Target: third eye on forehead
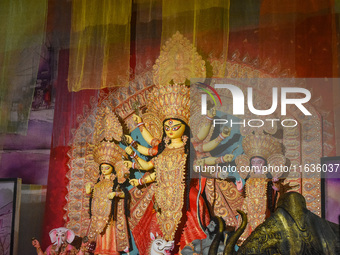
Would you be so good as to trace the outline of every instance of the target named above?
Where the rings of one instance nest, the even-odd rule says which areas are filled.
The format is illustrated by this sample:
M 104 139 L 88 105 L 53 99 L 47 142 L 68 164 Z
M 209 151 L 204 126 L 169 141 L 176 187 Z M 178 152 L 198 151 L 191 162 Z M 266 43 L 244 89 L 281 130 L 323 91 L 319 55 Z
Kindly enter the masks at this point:
M 264 163 L 264 160 L 259 158 L 255 158 L 257 159 L 252 159 L 252 163 Z
M 163 124 L 168 125 L 174 126 L 180 124 L 181 124 L 181 122 L 177 120 L 171 120 L 171 122 L 170 124 L 170 120 L 167 121 Z
M 171 128 L 169 127 L 176 127 L 181 125 L 181 123 L 177 123 L 179 124 L 175 124 L 170 126 L 166 124 L 165 123 L 165 127 Z

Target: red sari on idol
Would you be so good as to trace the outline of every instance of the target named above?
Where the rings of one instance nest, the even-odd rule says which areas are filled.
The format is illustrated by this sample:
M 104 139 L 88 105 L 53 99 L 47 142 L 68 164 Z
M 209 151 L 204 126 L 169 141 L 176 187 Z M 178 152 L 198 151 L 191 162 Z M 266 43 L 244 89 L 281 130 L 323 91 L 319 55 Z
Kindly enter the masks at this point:
M 184 246 L 196 239 L 205 239 L 206 235 L 200 225 L 198 215 L 198 211 L 205 227 L 208 223 L 209 219 L 209 214 L 203 199 L 200 194 L 197 204 L 198 189 L 197 188 L 198 182 L 197 178 L 192 180 L 188 192 L 185 186 L 186 156 L 183 147 L 173 149 L 167 148 L 159 155 L 152 160 L 154 164 L 157 178 L 156 183 L 152 184 L 147 187 L 140 190 L 136 188 L 131 190 L 130 226 L 135 242 L 140 254 L 148 254 L 152 241 L 150 237 L 150 233 L 157 234 L 161 234 L 166 241 L 175 240 L 175 248 L 172 254 L 177 254 Z M 154 207 L 155 202 L 160 210 L 156 211 Z M 186 203 L 187 199 L 189 202 L 188 211 Z

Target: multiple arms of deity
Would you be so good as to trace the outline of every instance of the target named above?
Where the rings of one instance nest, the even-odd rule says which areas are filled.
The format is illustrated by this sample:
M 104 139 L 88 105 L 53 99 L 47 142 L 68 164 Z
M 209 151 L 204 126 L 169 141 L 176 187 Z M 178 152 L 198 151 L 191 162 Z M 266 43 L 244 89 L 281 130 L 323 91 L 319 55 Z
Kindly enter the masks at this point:
M 205 123 L 199 130 L 197 135 L 196 136 L 198 140 L 203 142 L 204 139 L 206 139 L 211 129 L 212 125 L 212 121 L 214 118 L 216 114 L 216 108 L 214 107 L 210 109 L 205 117 L 206 118 Z M 214 149 L 219 145 L 221 141 L 230 135 L 230 131 L 231 131 L 229 128 L 225 127 L 220 135 L 216 138 L 215 139 L 203 144 L 203 146 L 201 150 L 204 152 L 208 152 Z
M 156 173 L 154 172 L 150 174 L 139 179 L 131 179 L 130 182 L 131 185 L 137 187 L 135 186 L 143 185 L 154 182 L 156 178 Z
M 154 138 L 147 129 L 146 129 L 141 117 L 135 114 L 133 114 L 133 119 L 137 124 L 144 139 L 149 145 L 152 145 L 152 142 Z M 144 148 L 146 148 L 145 146 Z
M 196 136 L 197 140 L 200 141 L 196 144 L 195 148 L 198 153 L 206 153 L 211 151 L 217 147 L 224 139 L 230 136 L 230 132 L 231 132 L 230 128 L 224 127 L 221 133 L 214 139 L 208 142 L 203 142 L 207 137 L 209 134 L 212 127 L 212 122 L 216 114 L 216 108 L 214 107 L 210 109 L 205 117 L 206 118 L 205 123 L 199 130 L 197 135 Z M 204 163 L 207 165 L 214 165 L 219 163 L 230 162 L 231 162 L 234 156 L 231 154 L 226 154 L 221 157 L 214 157 L 210 156 L 204 158 Z
M 208 142 L 203 144 L 201 151 L 204 152 L 208 152 L 216 148 L 221 142 L 221 141 L 229 136 L 231 131 L 229 128 L 224 128 L 220 135 L 216 138 Z M 155 139 L 149 132 L 145 127 L 143 121 L 142 123 L 142 118 L 134 114 L 133 119 L 137 124 L 144 139 L 150 145 L 154 147 Z M 212 122 L 208 121 L 207 123 L 200 128 L 197 137 L 199 140 L 203 141 L 208 135 L 212 126 Z M 135 149 L 143 155 L 150 156 L 154 156 L 154 154 L 150 153 L 150 149 L 137 143 L 136 144 Z M 210 157 L 206 159 L 206 164 L 213 165 L 220 162 L 215 161 L 219 159 L 216 157 Z M 212 120 L 216 114 L 216 110 L 217 109 L 213 108 L 209 111 L 207 116 L 208 120 Z M 227 154 L 223 156 L 223 162 L 230 162 L 233 158 L 233 154 Z M 135 142 L 131 136 L 125 135 L 127 142 L 131 144 Z M 145 170 L 149 170 L 153 168 L 153 166 L 146 167 L 146 165 L 142 164 L 140 169 Z M 126 152 L 130 155 L 132 155 L 133 151 L 130 147 Z
M 216 114 L 216 109 L 217 108 L 213 107 L 208 112 L 206 116 L 205 124 L 202 126 L 198 132 L 197 137 L 199 140 L 203 141 L 208 135 L 212 126 L 212 121 L 214 117 Z
M 134 160 L 138 163 L 136 164 L 135 162 L 135 164 L 130 161 L 124 161 L 125 165 L 129 168 L 137 168 L 141 170 L 149 171 L 153 169 L 154 167 L 153 163 L 150 161 L 146 161 L 141 158 L 135 153 L 134 152 L 131 147 L 127 146 L 125 150 L 127 154 L 131 156 L 131 158 L 136 159 Z
M 212 127 L 212 123 L 214 118 L 216 114 L 216 107 L 212 107 L 208 112 L 203 121 L 204 124 L 201 126 L 196 136 L 196 141 L 194 145 L 197 153 L 198 159 L 196 163 L 198 165 L 204 166 L 205 165 L 212 166 L 221 163 L 228 163 L 232 161 L 235 155 L 231 154 L 226 154 L 219 157 L 207 156 L 208 152 L 209 152 L 216 148 L 225 138 L 229 137 L 231 132 L 230 128 L 224 127 L 221 133 L 214 139 L 205 143 L 204 141 L 208 136 Z M 204 176 L 211 177 L 210 173 L 203 173 Z M 221 178 L 225 178 L 225 176 L 221 176 L 219 172 L 217 177 Z
M 143 155 L 148 156 L 152 156 L 150 155 L 149 154 L 149 148 L 146 147 L 141 145 L 135 141 L 134 141 L 132 137 L 128 135 L 125 135 L 125 136 L 127 143 L 128 143 L 132 146 L 139 152 Z
M 128 155 L 135 160 L 135 164 L 130 161 L 124 161 L 125 165 L 129 168 L 137 168 L 141 170 L 148 171 L 154 169 L 154 165 L 153 165 L 152 161 L 146 161 L 139 157 L 133 150 L 129 145 L 125 150 Z M 145 141 L 150 145 L 154 142 L 154 138 L 147 129 L 146 129 L 142 120 L 139 116 L 134 114 L 133 117 L 134 121 L 136 122 Z M 144 178 L 138 179 L 132 179 L 129 181 L 131 185 L 136 186 L 134 187 L 141 185 L 149 183 L 154 182 L 156 178 L 156 173 L 151 173 L 151 174 Z M 138 144 L 135 148 L 140 154 L 150 156 L 150 149 Z M 126 136 L 127 140 L 129 143 L 133 143 L 133 139 L 129 136 Z
M 128 135 L 125 135 L 126 140 L 130 145 L 131 146 L 137 150 L 140 154 L 147 156 L 154 156 L 157 154 L 157 150 L 156 148 L 157 146 L 159 142 L 156 138 L 155 140 L 155 138 L 151 140 L 151 146 L 156 146 L 156 147 L 154 147 L 148 148 L 144 146 L 139 144 L 138 142 L 134 141 L 132 137 Z M 145 128 L 144 130 L 146 130 Z
M 196 136 L 197 141 L 195 148 L 197 152 L 198 158 L 196 164 L 202 166 L 206 165 L 210 166 L 215 165 L 221 163 L 228 163 L 232 161 L 234 157 L 233 153 L 229 154 L 226 154 L 220 157 L 206 156 L 206 154 L 216 148 L 226 137 L 230 136 L 231 131 L 229 127 L 224 127 L 222 131 L 219 136 L 214 139 L 210 141 L 205 143 L 204 141 L 208 136 L 212 127 L 212 123 L 214 118 L 216 114 L 216 109 L 214 107 L 210 109 L 205 117 L 204 124 L 200 128 Z M 228 177 L 228 172 L 214 172 L 214 177 L 220 178 L 224 179 Z M 240 192 L 243 188 L 243 182 L 239 177 L 236 181 L 237 188 Z M 211 173 L 201 173 L 207 177 L 211 177 Z M 200 154 L 205 156 L 200 158 Z
M 133 114 L 133 119 L 137 124 L 144 139 L 150 146 L 154 147 L 158 145 L 159 141 L 153 137 L 150 133 L 145 127 L 144 123 L 142 122 L 142 118 L 135 114 Z M 140 153 L 143 155 L 148 156 L 154 156 L 157 154 L 157 150 L 155 150 L 152 148 L 148 148 L 139 144 L 135 141 L 134 141 L 132 137 L 128 135 L 124 135 L 128 143 L 133 147 Z M 128 154 L 131 155 L 129 150 Z
M 200 148 L 194 148 L 203 152 L 208 152 L 216 148 L 221 142 L 224 139 L 230 135 L 230 128 L 224 128 L 220 135 L 216 138 L 204 144 L 203 141 L 208 135 L 212 126 L 212 121 L 216 113 L 216 109 L 212 108 L 208 113 L 207 118 L 207 123 L 200 128 L 197 135 L 198 140 L 202 140 L 201 146 L 197 146 Z M 133 150 L 130 145 L 124 150 L 137 162 L 133 163 L 130 161 L 125 161 L 126 166 L 129 168 L 137 168 L 141 170 L 150 171 L 155 167 L 151 161 L 146 161 L 140 158 Z M 144 123 L 142 122 L 142 118 L 134 114 L 133 119 L 137 124 L 144 139 L 149 145 L 154 146 L 156 140 L 145 127 Z M 150 156 L 155 156 L 154 152 L 158 150 L 152 150 L 152 148 L 148 148 L 139 144 L 134 141 L 131 136 L 125 135 L 127 140 L 137 151 L 143 155 Z M 212 156 L 204 158 L 204 164 L 209 165 L 213 165 L 226 162 L 231 162 L 234 157 L 232 154 L 226 154 L 221 157 L 212 157 Z M 134 186 L 138 186 L 143 181 L 135 179 L 130 180 L 130 184 Z M 147 180 L 143 183 L 148 183 L 152 182 L 156 179 L 155 178 Z
M 201 148 L 194 148 L 203 152 L 208 152 L 216 148 L 220 143 L 224 139 L 230 135 L 230 128 L 224 128 L 220 135 L 216 138 L 204 144 L 203 141 L 208 135 L 212 126 L 212 121 L 216 113 L 216 109 L 212 108 L 208 113 L 206 117 L 208 121 L 206 121 L 207 123 L 200 128 L 197 136 L 198 140 L 202 141 L 202 145 Z M 148 148 L 139 144 L 133 140 L 131 136 L 125 135 L 127 142 L 133 146 L 140 154 L 148 156 L 155 156 L 157 149 L 153 148 L 156 148 L 159 142 L 150 133 L 145 127 L 141 117 L 135 114 L 134 113 L 133 119 L 137 124 L 144 139 L 148 144 L 156 147 L 152 148 Z M 129 168 L 135 168 L 146 171 L 150 171 L 154 169 L 153 161 L 146 161 L 139 157 L 136 152 L 134 152 L 130 145 L 125 150 L 128 155 L 136 161 L 134 162 L 128 161 L 124 161 L 125 166 Z M 231 162 L 234 156 L 231 154 L 226 154 L 220 157 L 204 157 L 204 165 L 213 165 L 226 162 Z M 131 185 L 136 186 L 149 183 L 154 182 L 156 178 L 156 173 L 152 173 L 145 178 L 137 179 L 132 179 L 129 181 Z M 119 197 L 124 198 L 124 192 L 111 192 L 108 196 L 109 199 L 113 199 L 115 196 Z M 89 194 L 92 192 L 93 187 L 88 183 L 86 186 L 86 193 Z

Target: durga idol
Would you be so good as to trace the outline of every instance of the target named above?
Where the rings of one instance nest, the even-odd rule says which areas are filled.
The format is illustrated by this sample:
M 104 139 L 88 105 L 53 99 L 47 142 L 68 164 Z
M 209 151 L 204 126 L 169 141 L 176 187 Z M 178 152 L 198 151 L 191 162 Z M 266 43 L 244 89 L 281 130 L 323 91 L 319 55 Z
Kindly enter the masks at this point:
M 156 207 L 156 213 L 157 223 L 163 235 L 163 239 L 170 241 L 180 242 L 181 249 L 188 243 L 196 239 L 201 239 L 206 237 L 199 222 L 196 200 L 198 195 L 198 191 L 193 180 L 190 184 L 189 171 L 190 157 L 194 158 L 194 150 L 191 145 L 189 138 L 191 137 L 188 124 L 190 113 L 190 93 L 189 88 L 184 85 L 175 84 L 162 87 L 157 87 L 148 95 L 148 113 L 152 112 L 158 115 L 162 121 L 163 127 L 163 132 L 161 140 L 156 139 L 146 128 L 145 124 L 139 116 L 135 115 L 133 117 L 137 124 L 145 141 L 151 146 L 149 156 L 154 156 L 150 161 L 146 161 L 141 158 L 134 152 L 130 146 L 126 148 L 126 151 L 136 162 L 126 161 L 125 163 L 129 167 L 151 172 L 151 174 L 146 174 L 140 179 L 131 179 L 130 184 L 141 187 L 152 182 L 156 182 L 154 195 Z M 201 212 L 204 207 L 204 203 L 201 197 L 199 201 Z M 175 254 L 179 247 L 175 247 Z

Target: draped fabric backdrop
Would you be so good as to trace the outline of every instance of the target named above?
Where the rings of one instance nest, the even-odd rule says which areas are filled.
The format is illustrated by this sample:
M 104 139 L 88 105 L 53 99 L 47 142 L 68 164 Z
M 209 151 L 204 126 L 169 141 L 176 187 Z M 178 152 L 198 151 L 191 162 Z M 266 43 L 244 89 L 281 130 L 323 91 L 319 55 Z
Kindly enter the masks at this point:
M 129 78 L 130 34 L 131 8 L 132 0 L 101 1 L 83 0 L 73 0 L 72 13 L 70 52 L 69 79 L 68 86 L 70 91 L 78 91 L 82 89 L 99 89 L 107 87 L 124 86 L 128 86 Z
M 44 41 L 45 33 L 45 27 L 47 8 L 47 0 L 36 0 L 32 1 L 14 0 L 3 0 L 0 4 L 0 80 L 0 134 L 13 133 L 25 134 L 26 133 L 31 104 L 39 66 L 41 48 Z
M 206 58 L 210 55 L 216 57 L 221 57 L 226 61 L 228 49 L 229 23 L 229 10 L 230 2 L 223 0 L 201 1 L 182 1 L 178 0 L 170 1 L 163 0 L 162 11 L 162 46 L 174 34 L 178 31 L 191 41 L 201 55 Z
M 50 243 L 50 239 L 48 234 L 50 230 L 57 227 L 64 226 L 65 220 L 63 217 L 65 213 L 64 208 L 66 202 L 65 197 L 67 193 L 67 180 L 66 175 L 69 170 L 67 165 L 69 160 L 68 153 L 70 149 L 69 143 L 71 142 L 72 136 L 72 129 L 76 129 L 78 116 L 82 116 L 86 110 L 86 106 L 89 105 L 90 99 L 98 94 L 98 90 L 86 90 L 75 93 L 76 92 L 69 92 L 67 80 L 68 74 L 69 58 L 69 54 L 68 50 L 61 50 L 59 54 L 58 78 L 55 84 L 56 92 L 56 97 L 53 134 L 52 135 L 52 143 L 50 157 L 50 163 L 48 181 L 48 190 L 46 200 L 46 205 L 44 223 L 44 231 L 42 243 L 46 248 Z

